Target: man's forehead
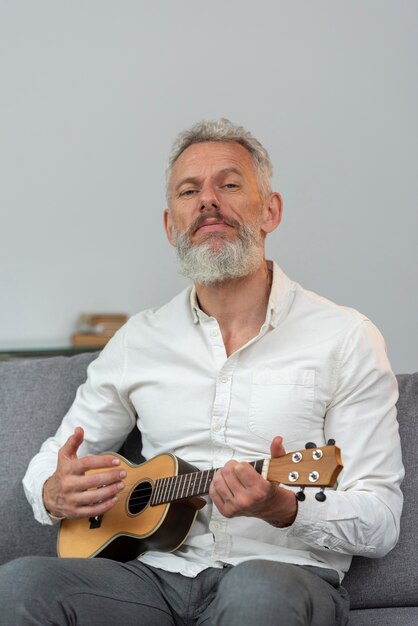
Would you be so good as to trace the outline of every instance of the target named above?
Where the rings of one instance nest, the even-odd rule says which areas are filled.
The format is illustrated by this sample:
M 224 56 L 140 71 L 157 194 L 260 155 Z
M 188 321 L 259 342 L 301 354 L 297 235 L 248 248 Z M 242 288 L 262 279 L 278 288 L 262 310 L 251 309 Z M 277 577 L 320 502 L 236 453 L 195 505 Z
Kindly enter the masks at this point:
M 251 155 L 245 147 L 236 142 L 202 142 L 188 146 L 180 155 L 174 164 L 172 172 L 173 176 L 183 175 L 186 170 L 192 171 L 202 167 L 212 167 L 217 168 L 221 171 L 234 170 L 238 173 L 241 173 L 249 168 L 254 171 L 254 168 Z

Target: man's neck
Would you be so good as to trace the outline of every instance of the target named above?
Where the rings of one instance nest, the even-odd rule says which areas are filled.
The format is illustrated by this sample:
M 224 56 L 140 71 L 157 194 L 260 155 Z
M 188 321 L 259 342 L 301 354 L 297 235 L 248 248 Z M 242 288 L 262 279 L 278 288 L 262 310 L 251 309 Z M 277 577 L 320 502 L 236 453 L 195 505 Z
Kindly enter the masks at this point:
M 251 339 L 256 336 L 265 320 L 271 285 L 271 273 L 268 268 L 265 260 L 256 272 L 242 278 L 230 280 L 221 283 L 207 284 L 196 284 L 196 292 L 200 307 L 207 315 L 216 318 L 219 324 L 228 356 L 234 352 Z

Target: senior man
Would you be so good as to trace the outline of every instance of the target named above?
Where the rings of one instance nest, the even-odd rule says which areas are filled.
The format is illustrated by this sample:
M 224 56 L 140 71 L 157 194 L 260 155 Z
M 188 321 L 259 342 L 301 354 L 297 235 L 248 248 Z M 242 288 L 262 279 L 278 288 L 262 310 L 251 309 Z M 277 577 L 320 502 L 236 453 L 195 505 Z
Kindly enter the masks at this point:
M 282 199 L 271 187 L 272 167 L 266 150 L 248 131 L 223 119 L 201 122 L 179 135 L 174 145 L 167 173 L 167 203 L 163 218 L 168 239 L 176 249 L 181 272 L 194 283 L 165 306 L 142 312 L 130 319 L 89 367 L 88 377 L 54 437 L 47 440 L 29 466 L 23 485 L 38 521 L 49 525 L 59 519 L 101 518 L 116 505 L 127 480 L 119 459 L 103 450 L 117 450 L 136 423 L 141 433 L 145 459 L 169 451 L 200 470 L 221 467 L 214 475 L 207 500 L 184 543 L 169 553 L 154 548 L 126 563 L 100 558 L 25 558 L 6 565 L 0 570 L 0 593 L 3 616 L 11 624 L 160 624 L 269 624 L 326 626 L 346 624 L 349 600 L 341 582 L 353 555 L 376 557 L 385 555 L 397 542 L 402 501 L 400 485 L 403 474 L 396 416 L 397 387 L 380 333 L 367 318 L 356 311 L 336 305 L 291 281 L 274 262 L 265 260 L 264 240 L 281 223 Z M 285 450 L 298 450 L 311 440 L 321 447 L 332 437 L 342 450 L 344 466 L 335 489 L 328 490 L 325 502 L 316 500 L 317 489 L 306 488 L 304 501 L 297 501 L 296 489 L 267 480 L 247 461 L 284 455 Z

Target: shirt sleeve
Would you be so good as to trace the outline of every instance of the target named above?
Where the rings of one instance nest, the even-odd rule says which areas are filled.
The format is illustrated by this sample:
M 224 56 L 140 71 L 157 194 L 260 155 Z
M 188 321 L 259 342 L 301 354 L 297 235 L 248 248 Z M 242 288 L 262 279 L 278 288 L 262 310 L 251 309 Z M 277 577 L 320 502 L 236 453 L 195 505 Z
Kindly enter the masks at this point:
M 374 325 L 366 318 L 348 334 L 343 344 L 337 370 L 337 384 L 325 417 L 325 437 L 335 439 L 341 451 L 344 468 L 339 477 L 337 489 L 326 491 L 326 501 L 322 503 L 315 500 L 315 489 L 306 489 L 306 500 L 300 504 L 295 522 L 287 531 L 289 536 L 297 537 L 312 547 L 353 555 L 382 557 L 397 543 L 403 499 L 400 485 L 404 474 L 395 405 L 398 397 L 397 382 L 387 358 L 384 340 Z
M 58 451 L 74 431 L 76 425 L 84 428 L 85 438 L 79 449 L 79 456 L 118 450 L 137 421 L 135 411 L 126 395 L 121 392 L 125 366 L 125 346 L 126 324 L 109 342 L 97 359 L 90 364 L 87 371 L 87 380 L 78 390 L 73 404 L 55 434 L 44 442 L 39 452 L 31 461 L 23 480 L 23 485 L 26 496 L 33 509 L 35 518 L 44 525 L 53 523 L 43 504 L 42 492 L 44 483 L 55 472 Z

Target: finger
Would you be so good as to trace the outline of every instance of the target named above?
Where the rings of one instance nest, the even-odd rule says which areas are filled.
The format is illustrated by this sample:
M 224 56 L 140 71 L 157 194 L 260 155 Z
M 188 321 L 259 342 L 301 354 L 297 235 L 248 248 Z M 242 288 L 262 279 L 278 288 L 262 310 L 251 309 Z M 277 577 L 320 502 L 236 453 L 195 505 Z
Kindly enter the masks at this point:
M 249 463 L 243 462 L 237 465 L 234 469 L 235 472 L 240 485 L 241 485 L 240 489 L 236 491 L 236 495 L 241 501 L 241 506 L 250 506 L 255 503 L 266 498 L 272 490 L 272 483 L 263 478 Z
M 236 511 L 233 509 L 233 501 L 231 500 L 223 501 L 221 497 L 215 493 L 211 496 L 213 504 L 221 514 L 225 517 L 232 517 Z
M 69 519 L 76 519 L 96 517 L 102 515 L 111 509 L 116 504 L 118 500 L 117 496 L 101 502 L 97 502 L 94 504 L 74 508 L 74 510 L 70 510 L 65 516 Z
M 213 480 L 210 486 L 209 495 L 216 506 L 222 512 L 221 508 L 226 501 L 232 499 L 233 495 L 225 484 L 223 480 L 219 480 L 216 482 Z
M 243 462 L 238 464 L 234 469 L 237 479 L 241 486 L 247 490 L 255 488 L 265 484 L 265 480 L 249 463 Z
M 234 465 L 236 465 L 236 461 L 230 461 L 227 465 L 217 471 L 212 482 L 213 487 L 223 500 L 234 498 L 234 494 L 238 487 L 238 482 L 236 477 L 234 477 L 233 470 Z
M 120 459 L 112 455 L 108 454 L 109 455 L 90 455 L 76 459 L 71 463 L 71 467 L 66 470 L 72 474 L 79 475 L 83 475 L 87 472 L 103 469 L 111 470 L 112 467 L 120 465 Z
M 286 453 L 285 449 L 283 445 L 283 439 L 281 436 L 277 436 L 272 440 L 270 448 L 271 456 L 272 458 L 276 458 L 285 455 Z
M 77 451 L 84 439 L 84 430 L 80 427 L 76 427 L 73 434 L 70 436 L 60 450 L 59 454 L 67 459 L 71 460 L 77 458 Z
M 257 497 L 264 486 L 260 487 L 258 483 L 264 481 L 252 467 L 247 463 L 229 463 L 219 471 L 218 479 L 213 482 L 215 492 L 224 505 L 230 503 L 234 509 L 237 507 L 245 506 L 252 497 L 252 489 Z M 260 488 L 254 490 L 255 485 Z
M 229 491 L 229 490 L 225 491 L 221 488 L 217 489 L 213 482 L 210 487 L 209 494 L 211 498 L 213 503 L 222 514 L 225 516 L 227 503 L 231 505 L 234 501 L 233 497 Z
M 111 485 L 107 485 L 81 492 L 73 492 L 68 501 L 68 506 L 72 508 L 89 507 L 97 505 L 98 503 L 102 503 L 112 499 L 122 492 L 125 487 L 124 481 L 119 481 Z
M 79 491 L 86 491 L 90 489 L 98 489 L 99 487 L 111 485 L 118 483 L 125 478 L 127 474 L 125 470 L 114 470 L 116 471 L 103 472 L 90 474 L 80 477 L 78 481 Z
M 88 455 L 77 460 L 77 462 L 73 464 L 78 467 L 81 467 L 83 472 L 100 469 L 111 469 L 116 466 L 119 466 L 121 461 L 118 457 L 111 454 L 100 454 L 98 455 Z
M 241 485 L 240 480 L 232 481 L 235 486 L 233 486 L 234 492 L 232 493 L 231 488 L 227 485 L 226 481 L 222 480 L 217 485 L 212 482 L 210 494 L 213 502 L 220 512 L 223 515 L 228 518 L 241 514 L 252 504 L 252 492 Z

